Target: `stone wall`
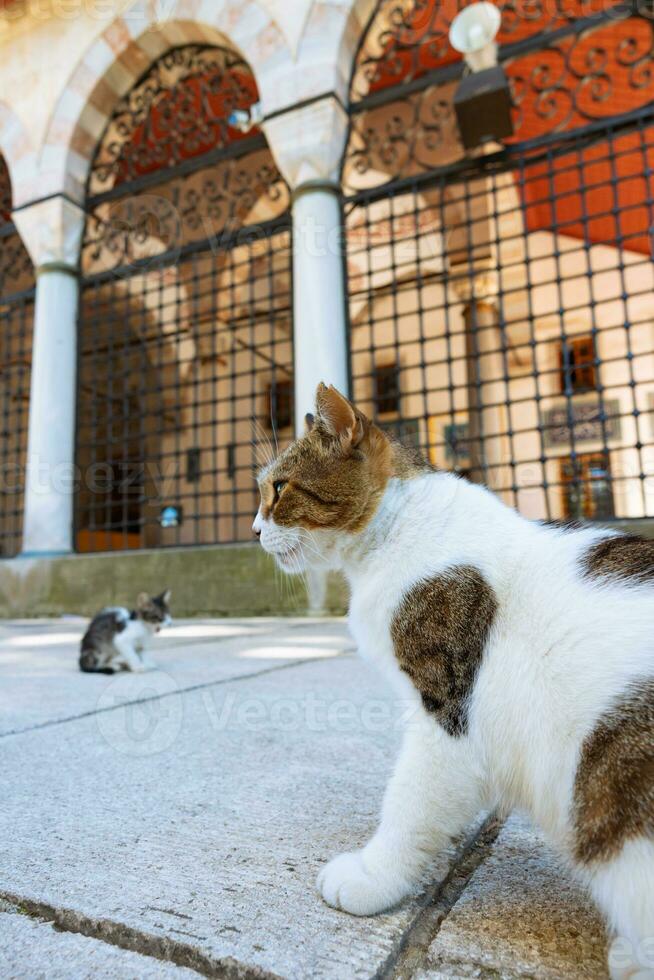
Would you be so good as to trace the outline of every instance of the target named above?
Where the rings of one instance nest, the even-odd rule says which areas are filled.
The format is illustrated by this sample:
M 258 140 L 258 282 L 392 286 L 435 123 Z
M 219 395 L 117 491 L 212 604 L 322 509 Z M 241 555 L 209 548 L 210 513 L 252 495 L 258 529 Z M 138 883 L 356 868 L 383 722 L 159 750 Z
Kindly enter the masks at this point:
M 288 577 L 275 568 L 273 562 L 255 542 L 247 545 L 228 545 L 72 556 L 48 559 L 18 558 L 0 563 L 0 618 L 73 615 L 93 615 L 101 605 L 133 605 L 140 591 L 157 592 L 168 586 L 173 590 L 172 608 L 174 616 L 225 616 L 229 617 L 322 614 L 343 615 L 347 609 L 347 586 L 339 575 L 329 575 L 325 602 L 321 604 L 319 595 L 314 600 L 322 607 L 311 610 L 312 601 L 304 577 Z M 613 522 L 615 529 L 654 538 L 654 521 Z
M 304 579 L 286 577 L 257 544 L 248 545 L 165 549 L 127 553 L 80 555 L 49 559 L 18 558 L 0 563 L 0 617 L 57 616 L 69 614 L 92 615 L 103 605 L 133 606 L 139 591 L 159 592 L 166 587 L 173 589 L 172 608 L 173 616 L 243 616 L 304 615 L 309 611 L 310 603 Z M 329 583 L 324 612 L 341 614 L 346 608 L 346 590 L 343 582 L 335 577 Z

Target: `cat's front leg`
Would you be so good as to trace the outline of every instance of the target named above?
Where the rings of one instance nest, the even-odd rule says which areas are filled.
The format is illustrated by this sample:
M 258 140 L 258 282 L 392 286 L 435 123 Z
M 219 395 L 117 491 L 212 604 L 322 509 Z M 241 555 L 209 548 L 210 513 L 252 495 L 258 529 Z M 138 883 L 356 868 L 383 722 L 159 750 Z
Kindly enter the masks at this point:
M 157 664 L 152 660 L 147 652 L 141 650 L 139 654 L 143 670 L 154 670 L 158 669 Z
M 149 668 L 144 666 L 141 658 L 129 640 L 120 635 L 114 638 L 114 646 L 117 651 L 117 655 L 113 659 L 112 664 L 123 670 L 135 672 L 142 672 Z
M 390 908 L 417 891 L 436 855 L 470 823 L 481 807 L 481 776 L 468 739 L 450 737 L 429 717 L 407 730 L 395 771 L 386 789 L 380 825 L 374 836 L 363 849 L 336 857 L 323 868 L 318 877 L 318 889 L 328 905 L 356 915 L 372 915 Z

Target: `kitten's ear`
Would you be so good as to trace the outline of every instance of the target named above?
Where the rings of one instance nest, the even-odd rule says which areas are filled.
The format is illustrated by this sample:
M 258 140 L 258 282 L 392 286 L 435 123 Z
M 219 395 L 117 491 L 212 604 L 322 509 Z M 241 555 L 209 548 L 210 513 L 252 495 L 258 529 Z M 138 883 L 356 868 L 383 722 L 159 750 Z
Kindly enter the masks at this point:
M 309 432 L 313 429 L 315 420 L 313 414 L 307 413 L 305 416 L 305 433 Z
M 162 592 L 160 597 L 164 604 L 168 604 L 170 600 L 172 593 L 171 589 L 166 589 Z
M 145 592 L 140 592 L 137 598 L 137 608 L 142 608 L 148 605 L 150 601 L 149 595 Z
M 364 428 L 364 419 L 354 409 L 350 402 L 333 386 L 326 387 L 322 382 L 318 387 L 316 395 L 316 409 L 323 427 L 328 434 L 340 440 L 343 448 L 354 447 L 360 443 L 365 433 Z

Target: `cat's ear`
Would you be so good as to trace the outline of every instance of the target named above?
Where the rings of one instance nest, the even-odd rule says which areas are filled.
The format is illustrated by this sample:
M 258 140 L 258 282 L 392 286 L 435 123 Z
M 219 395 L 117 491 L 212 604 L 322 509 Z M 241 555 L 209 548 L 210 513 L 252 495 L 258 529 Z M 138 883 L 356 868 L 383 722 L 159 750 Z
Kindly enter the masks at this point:
M 161 594 L 160 598 L 164 604 L 168 604 L 170 600 L 172 593 L 170 588 L 164 590 Z
M 140 592 L 137 598 L 137 608 L 140 609 L 145 607 L 149 604 L 150 600 L 149 595 L 145 592 Z
M 333 386 L 326 387 L 322 382 L 318 387 L 316 395 L 316 405 L 317 413 L 324 429 L 330 435 L 339 440 L 344 448 L 357 446 L 361 441 L 365 433 L 363 417 L 356 413 L 350 402 Z
M 315 421 L 313 414 L 307 413 L 305 416 L 305 433 L 309 432 L 313 429 Z

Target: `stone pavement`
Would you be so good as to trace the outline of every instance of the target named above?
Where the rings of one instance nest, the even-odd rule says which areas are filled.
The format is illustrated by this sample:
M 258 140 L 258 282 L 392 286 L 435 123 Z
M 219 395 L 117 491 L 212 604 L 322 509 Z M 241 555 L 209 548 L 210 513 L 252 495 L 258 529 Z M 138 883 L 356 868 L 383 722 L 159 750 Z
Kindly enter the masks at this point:
M 520 977 L 604 980 L 605 938 L 598 917 L 531 827 L 515 816 L 501 828 L 491 817 L 441 858 L 427 894 L 375 919 L 358 919 L 327 908 L 318 897 L 313 882 L 322 863 L 342 850 L 360 846 L 374 829 L 383 789 L 398 745 L 404 709 L 373 670 L 355 657 L 344 625 L 340 620 L 274 619 L 178 622 L 155 641 L 152 653 L 162 669 L 144 675 L 94 676 L 78 673 L 75 653 L 85 623 L 73 620 L 5 622 L 0 628 L 0 978 L 130 978 L 211 976 L 233 978 L 391 978 Z

